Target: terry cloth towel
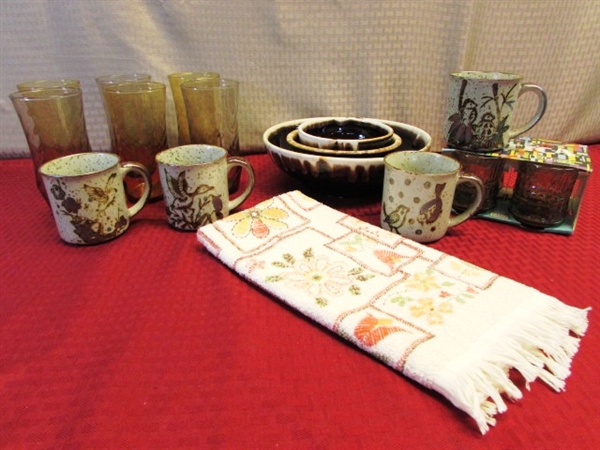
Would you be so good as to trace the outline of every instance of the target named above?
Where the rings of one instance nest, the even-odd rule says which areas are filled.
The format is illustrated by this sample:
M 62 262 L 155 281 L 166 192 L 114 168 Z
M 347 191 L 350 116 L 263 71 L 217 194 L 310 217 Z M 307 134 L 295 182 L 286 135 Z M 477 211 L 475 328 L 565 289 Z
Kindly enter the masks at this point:
M 507 409 L 504 398 L 519 399 L 523 394 L 509 377 L 509 369 L 515 369 L 521 373 L 528 384 L 539 378 L 556 390 L 563 390 L 573 356 L 587 327 L 587 309 L 574 308 L 536 290 L 436 250 L 401 237 L 326 206 L 295 190 L 278 196 L 199 229 L 197 239 L 215 256 L 240 275 L 413 380 L 440 393 L 475 420 L 481 432 L 485 433 L 495 422 L 494 415 Z

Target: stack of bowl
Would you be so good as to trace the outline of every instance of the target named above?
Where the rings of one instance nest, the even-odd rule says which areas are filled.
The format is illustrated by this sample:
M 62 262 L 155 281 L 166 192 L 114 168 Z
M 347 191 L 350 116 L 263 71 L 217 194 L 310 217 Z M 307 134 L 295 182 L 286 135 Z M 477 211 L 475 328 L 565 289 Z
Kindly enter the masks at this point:
M 388 153 L 406 150 L 430 151 L 431 137 L 427 132 L 414 126 L 398 122 L 374 119 L 343 117 L 320 117 L 284 122 L 270 127 L 263 135 L 263 141 L 273 161 L 280 169 L 319 193 L 340 196 L 352 196 L 382 191 L 384 167 L 383 159 Z

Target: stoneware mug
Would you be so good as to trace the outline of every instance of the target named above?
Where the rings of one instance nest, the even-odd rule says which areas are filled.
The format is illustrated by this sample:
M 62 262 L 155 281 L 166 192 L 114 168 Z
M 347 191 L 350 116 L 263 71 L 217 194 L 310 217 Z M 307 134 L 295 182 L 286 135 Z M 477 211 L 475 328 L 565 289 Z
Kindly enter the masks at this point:
M 547 105 L 547 97 L 542 87 L 529 83 L 523 83 L 521 75 L 511 73 L 472 71 L 465 71 L 450 74 L 446 120 L 444 126 L 444 138 L 450 147 L 466 150 L 487 152 L 505 147 L 511 139 L 516 137 L 531 129 L 544 115 Z M 537 109 L 529 121 L 519 127 L 513 127 L 512 122 L 518 99 L 524 94 L 530 92 L 537 96 Z
M 201 144 L 191 144 L 167 149 L 156 156 L 166 209 L 168 222 L 173 228 L 188 231 L 196 231 L 199 227 L 225 217 L 248 198 L 254 186 L 254 172 L 252 167 L 244 158 L 237 156 L 229 156 L 225 149 L 217 146 Z M 233 169 L 244 170 L 247 174 L 247 183 L 243 191 L 234 198 L 230 197 L 228 186 L 228 174 Z
M 484 195 L 484 187 L 482 181 L 474 175 L 467 175 L 460 172 L 460 163 L 449 157 L 438 153 L 410 151 L 398 151 L 384 157 L 384 174 L 381 216 L 381 227 L 417 242 L 432 242 L 444 236 L 448 228 L 458 225 L 473 215 L 480 206 Z M 475 187 L 476 195 L 471 205 L 463 213 L 450 217 L 456 186 L 462 183 L 470 183 Z
M 150 193 L 150 179 L 148 170 L 141 164 L 133 162 L 121 162 L 118 156 L 112 153 L 88 152 L 58 158 L 42 165 L 40 171 L 60 236 L 66 243 L 83 245 L 101 243 L 115 238 L 125 232 L 129 226 L 130 221 L 145 205 Z M 141 196 L 133 205 L 128 207 L 123 183 L 125 175 L 133 171 L 144 180 L 144 190 Z

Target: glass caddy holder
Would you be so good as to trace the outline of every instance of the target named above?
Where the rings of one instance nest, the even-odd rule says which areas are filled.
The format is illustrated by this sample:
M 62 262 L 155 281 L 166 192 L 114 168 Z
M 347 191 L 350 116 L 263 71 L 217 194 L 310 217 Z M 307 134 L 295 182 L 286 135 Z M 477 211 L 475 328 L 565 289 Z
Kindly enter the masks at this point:
M 505 160 L 503 176 L 501 178 L 502 185 L 497 198 L 497 204 L 493 209 L 479 213 L 474 216 L 480 218 L 522 227 L 532 231 L 569 235 L 574 234 L 578 214 L 587 182 L 592 171 L 592 167 L 587 145 L 568 143 L 545 139 L 525 137 L 520 137 L 510 141 L 508 145 L 502 150 L 484 154 L 488 156 L 501 158 Z M 560 224 L 540 229 L 527 227 L 518 222 L 508 210 L 519 166 L 524 161 L 528 161 L 543 164 L 576 168 L 579 172 L 577 180 L 571 193 L 568 210 L 565 220 Z M 454 149 L 444 148 L 441 153 L 452 153 Z

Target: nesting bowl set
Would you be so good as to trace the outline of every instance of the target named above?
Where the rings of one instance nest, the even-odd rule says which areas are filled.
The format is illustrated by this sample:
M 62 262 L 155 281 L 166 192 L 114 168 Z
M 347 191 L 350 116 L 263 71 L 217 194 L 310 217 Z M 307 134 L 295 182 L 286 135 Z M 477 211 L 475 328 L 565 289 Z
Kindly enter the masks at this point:
M 371 193 L 380 191 L 383 183 L 384 165 L 384 157 L 391 152 L 404 150 L 429 151 L 431 146 L 431 136 L 422 129 L 405 123 L 367 118 L 343 117 L 320 117 L 288 121 L 277 124 L 266 130 L 263 135 L 263 141 L 270 156 L 278 168 L 309 187 L 324 193 L 344 196 Z

